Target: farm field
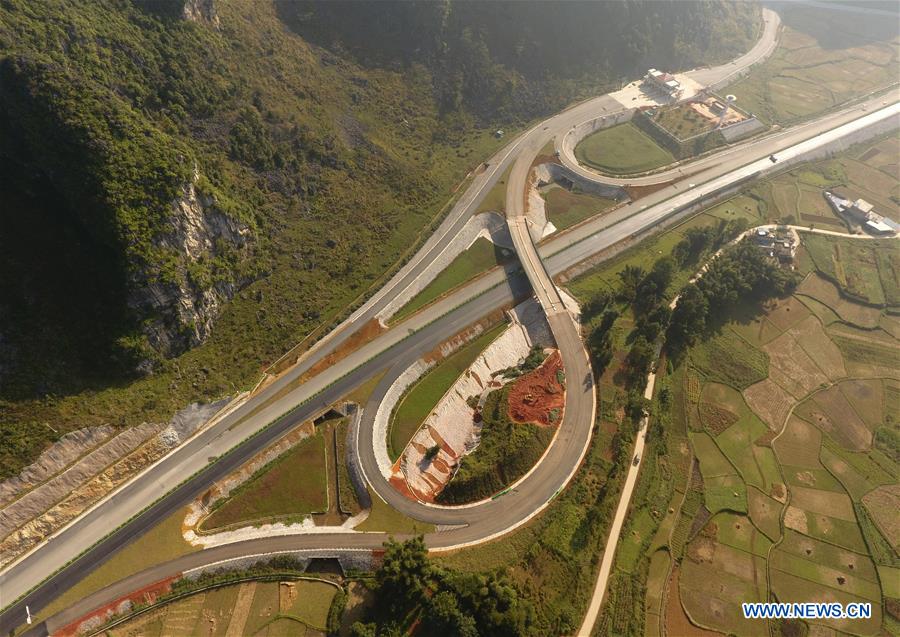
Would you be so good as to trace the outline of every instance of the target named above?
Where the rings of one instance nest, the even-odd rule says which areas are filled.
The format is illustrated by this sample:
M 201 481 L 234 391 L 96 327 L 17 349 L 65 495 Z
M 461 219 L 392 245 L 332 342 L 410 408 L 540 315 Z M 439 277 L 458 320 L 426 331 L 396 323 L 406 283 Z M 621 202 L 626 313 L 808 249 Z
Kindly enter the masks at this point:
M 660 109 L 654 121 L 677 138 L 683 140 L 715 128 L 716 122 L 708 119 L 699 114 L 689 104 L 682 104 L 671 108 L 664 108 Z
M 395 409 L 392 415 L 388 437 L 388 451 L 392 461 L 400 457 L 401 453 L 427 416 L 457 379 L 489 344 L 503 331 L 505 325 L 501 324 L 487 331 L 436 365 L 408 390 Z
M 323 581 L 300 579 L 280 582 L 254 581 L 225 586 L 194 594 L 156 607 L 105 632 L 110 637 L 161 637 L 165 635 L 199 635 L 222 637 L 229 635 L 245 635 L 249 637 L 273 637 L 283 635 L 292 635 L 312 637 L 325 635 L 329 607 L 339 588 Z
M 874 205 L 877 212 L 895 220 L 900 219 L 900 185 L 895 178 L 898 173 L 897 157 L 900 152 L 900 141 L 893 134 L 862 144 L 834 158 L 807 163 L 758 184 L 749 190 L 749 194 L 760 202 L 764 216 L 773 222 L 781 222 L 842 232 L 848 232 L 848 223 L 832 209 L 823 196 L 824 191 L 830 191 L 843 198 L 854 200 L 861 197 Z M 801 263 L 802 269 L 810 266 Z M 885 263 L 891 258 L 885 255 Z M 862 261 L 857 267 L 864 267 Z
M 804 232 L 796 262 L 799 284 L 789 296 L 758 305 L 740 304 L 680 358 L 666 361 L 657 380 L 648 440 L 630 511 L 621 535 L 607 594 L 617 615 L 599 620 L 595 635 L 780 635 L 778 626 L 748 624 L 741 617 L 740 602 L 754 599 L 872 601 L 873 617 L 856 630 L 843 621 L 784 627 L 805 634 L 831 634 L 832 629 L 869 636 L 900 625 L 888 611 L 900 609 L 894 584 L 871 573 L 896 574 L 900 562 L 895 511 L 900 503 L 900 458 L 896 415 L 900 410 L 900 324 L 887 301 L 896 276 L 897 241 L 838 238 L 820 247 L 817 236 Z M 855 146 L 829 159 L 800 165 L 741 193 L 627 249 L 566 283 L 583 307 L 582 325 L 589 345 L 609 312 L 618 317 L 607 330 L 612 349 L 598 380 L 600 432 L 627 406 L 622 383 L 628 368 L 628 347 L 642 319 L 623 298 L 627 270 L 645 275 L 659 258 L 675 254 L 677 244 L 698 231 L 782 221 L 847 232 L 847 226 L 828 209 L 822 190 L 829 189 L 844 197 L 865 198 L 885 213 L 898 194 L 895 173 L 898 138 L 887 136 Z M 703 252 L 692 261 L 677 260 L 665 297 L 670 300 L 710 255 Z M 807 545 L 814 554 L 831 551 L 820 573 L 803 571 Z M 848 295 L 853 288 L 886 300 L 881 306 Z M 800 555 L 783 543 L 790 533 L 806 542 Z M 831 225 L 799 218 L 804 213 L 830 218 Z M 754 542 L 739 541 L 741 532 L 753 532 Z M 621 615 L 623 606 L 634 610 L 631 619 Z
M 615 200 L 574 192 L 554 184 L 548 187 L 541 193 L 546 203 L 545 208 L 547 219 L 559 230 L 563 230 L 604 212 L 615 206 L 617 202 Z
M 653 570 L 647 581 L 645 607 L 659 609 L 660 549 L 681 562 L 677 570 L 681 616 L 671 597 L 661 616 L 648 615 L 647 634 L 659 635 L 659 625 L 672 630 L 688 621 L 693 629 L 729 634 L 770 635 L 768 625 L 741 619 L 740 602 L 753 600 L 871 602 L 874 615 L 868 620 L 816 620 L 807 623 L 860 635 L 876 635 L 887 623 L 884 603 L 892 604 L 898 588 L 877 575 L 881 572 L 893 575 L 899 564 L 900 531 L 895 518 L 900 499 L 900 459 L 887 440 L 896 439 L 896 407 L 891 411 L 890 401 L 900 376 L 900 342 L 879 324 L 886 311 L 856 303 L 813 270 L 792 296 L 738 314 L 713 337 L 694 347 L 672 375 L 673 421 L 683 423 L 699 470 L 701 507 L 692 502 L 690 481 L 676 488 L 671 502 L 681 507 L 681 520 L 662 543 L 654 541 L 646 555 Z M 828 247 L 846 258 L 845 270 L 865 263 L 864 240 L 841 240 Z M 638 561 L 625 542 L 621 559 Z M 642 525 L 640 513 L 631 521 L 635 530 Z M 867 319 L 867 330 L 858 326 L 860 314 Z
M 260 470 L 219 505 L 202 523 L 202 529 L 207 532 L 241 523 L 247 524 L 265 521 L 284 520 L 298 516 L 303 518 L 306 514 L 323 512 L 328 508 L 326 456 L 326 443 L 323 431 L 317 427 L 314 435 L 304 439 Z
M 836 11 L 823 11 L 795 6 L 783 8 L 782 14 L 784 30 L 780 43 L 772 56 L 750 72 L 748 76 L 725 88 L 720 92 L 737 95 L 737 104 L 768 124 L 785 124 L 808 118 L 838 106 L 847 101 L 896 82 L 897 42 L 895 23 L 880 16 L 859 14 L 848 20 L 846 14 Z
M 658 145 L 647 135 L 631 123 L 628 122 L 600 130 L 584 138 L 575 148 L 575 154 L 578 161 L 591 167 L 610 174 L 624 175 L 646 172 L 672 163 L 675 159 L 669 152 Z
M 511 250 L 497 246 L 484 237 L 479 237 L 471 246 L 460 254 L 423 289 L 407 303 L 389 320 L 393 323 L 397 322 L 409 316 L 451 290 L 476 276 L 498 265 L 514 255 Z

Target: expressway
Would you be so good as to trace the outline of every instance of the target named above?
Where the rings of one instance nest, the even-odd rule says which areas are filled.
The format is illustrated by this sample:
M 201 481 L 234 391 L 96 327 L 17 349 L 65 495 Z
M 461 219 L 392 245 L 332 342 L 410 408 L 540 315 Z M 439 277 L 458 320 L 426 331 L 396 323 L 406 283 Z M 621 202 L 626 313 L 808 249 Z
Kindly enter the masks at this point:
M 1 603 L 6 606 L 122 522 L 136 517 L 26 597 L 34 612 L 114 552 L 148 529 L 156 520 L 180 508 L 213 481 L 226 474 L 298 422 L 307 419 L 381 370 L 390 369 L 389 378 L 422 354 L 491 311 L 529 293 L 525 279 L 498 270 L 457 291 L 366 344 L 334 366 L 296 388 L 290 387 L 300 374 L 373 316 L 376 308 L 414 278 L 429 256 L 446 247 L 447 238 L 465 221 L 508 165 L 514 161 L 526 167 L 545 142 L 610 104 L 601 97 L 570 109 L 531 129 L 492 159 L 490 169 L 478 176 L 425 247 L 387 285 L 388 292 L 379 292 L 330 338 L 314 349 L 295 369 L 270 385 L 218 424 L 202 432 L 64 530 L 57 537 L 0 574 Z M 673 209 L 703 196 L 711 187 L 693 189 L 682 196 L 676 184 L 617 212 L 544 242 L 538 251 L 527 252 L 525 226 L 514 213 L 510 218 L 530 263 L 525 272 L 536 281 L 543 307 L 553 309 L 555 289 L 548 279 L 588 256 L 670 215 Z M 561 433 L 552 447 L 560 456 L 543 463 L 551 474 L 532 473 L 535 482 L 549 487 L 526 495 L 523 490 L 503 498 L 505 515 L 486 512 L 463 528 L 433 534 L 427 539 L 431 547 L 453 546 L 486 539 L 523 521 L 541 509 L 574 472 L 587 441 L 582 432 L 567 424 L 589 420 L 575 404 L 571 408 L 567 398 L 565 425 L 569 438 Z M 300 535 L 249 541 L 208 549 L 126 579 L 88 599 L 70 612 L 89 610 L 91 604 L 120 590 L 134 590 L 138 583 L 163 572 L 178 572 L 197 564 L 250 554 L 302 548 L 372 548 L 385 540 L 382 534 L 351 533 L 335 535 Z M 2 633 L 21 623 L 23 600 L 6 609 L 0 618 Z M 730 164 L 708 169 L 712 181 L 715 173 L 726 182 L 742 178 L 747 171 Z M 788 148 L 799 140 L 784 137 L 754 151 L 756 158 Z M 566 322 L 553 329 L 559 341 L 571 340 L 581 347 L 574 324 L 564 312 L 557 314 L 570 324 L 574 336 L 565 336 Z M 141 514 L 147 502 L 154 502 L 160 493 L 170 493 Z M 361 444 L 359 451 L 363 461 L 371 444 Z M 415 517 L 436 516 L 439 511 L 428 509 Z M 534 258 L 539 252 L 548 271 Z M 569 391 L 572 397 L 594 393 Z M 220 461 L 210 464 L 207 459 L 218 456 Z M 524 182 L 518 196 L 524 198 Z M 255 434 L 249 443 L 238 445 Z
M 500 283 L 462 303 L 453 310 L 446 306 L 441 309 L 446 315 L 415 332 L 404 341 L 404 347 L 388 349 L 323 391 L 316 401 L 305 403 L 264 431 L 260 440 L 273 439 L 297 423 L 315 414 L 325 402 L 336 400 L 382 369 L 390 370 L 381 384 L 381 390 L 418 356 L 496 308 L 527 294 L 527 282 L 520 276 L 507 279 L 499 272 Z M 104 602 L 173 574 L 204 564 L 249 555 L 318 548 L 341 549 L 365 549 L 379 546 L 385 538 L 383 534 L 348 533 L 332 535 L 298 535 L 245 541 L 200 551 L 127 578 L 87 598 L 53 619 L 50 628 L 57 628 Z M 739 181 L 764 169 L 769 163 L 765 156 L 737 170 L 632 215 L 614 226 L 565 247 L 548 241 L 540 247 L 540 252 L 551 275 L 558 274 L 592 254 L 625 238 L 645 225 L 658 223 L 679 206 L 686 205 L 729 182 Z M 533 500 L 538 495 L 521 489 L 504 496 L 500 515 L 486 515 L 484 520 L 493 530 L 484 528 L 473 519 L 468 526 L 428 535 L 427 540 L 432 548 L 463 545 L 491 537 L 512 522 L 522 523 L 543 506 Z M 185 484 L 149 511 L 147 517 L 137 519 L 134 525 L 124 527 L 125 532 L 111 535 L 98 549 L 99 555 L 108 555 L 153 525 L 156 520 L 179 509 L 208 483 L 202 474 L 197 485 Z M 872 113 L 812 140 L 808 140 L 781 152 L 786 161 L 820 145 L 853 133 L 875 122 L 887 120 L 896 125 L 900 105 L 895 105 Z M 28 596 L 33 608 L 39 608 L 91 570 L 94 562 L 76 563 Z M 435 520 L 439 523 L 458 524 L 466 509 L 440 512 L 460 517 Z M 21 622 L 12 616 L 18 604 L 4 613 L 5 629 Z M 367 473 L 375 488 L 379 487 L 378 474 Z M 548 479 L 558 479 L 561 468 L 557 466 L 555 472 L 548 472 Z M 361 458 L 365 461 L 365 449 L 371 445 L 360 446 Z M 524 512 L 527 516 L 517 521 L 510 519 Z M 429 507 L 425 513 L 431 517 L 437 512 Z M 542 462 L 541 467 L 555 468 L 550 462 Z M 418 518 L 423 512 L 417 508 L 414 513 Z M 232 463 L 227 455 L 221 462 Z

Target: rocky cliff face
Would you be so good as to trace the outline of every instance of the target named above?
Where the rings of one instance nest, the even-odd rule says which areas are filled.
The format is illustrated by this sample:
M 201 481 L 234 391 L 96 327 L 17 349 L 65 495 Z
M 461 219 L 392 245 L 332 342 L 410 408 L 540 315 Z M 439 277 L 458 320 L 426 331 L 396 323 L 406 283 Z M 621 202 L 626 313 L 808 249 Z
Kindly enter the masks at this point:
M 215 6 L 214 0 L 187 0 L 184 4 L 182 12 L 182 18 L 196 22 L 203 22 L 211 24 L 214 28 L 219 29 L 219 20 Z
M 247 226 L 234 220 L 220 210 L 214 197 L 198 190 L 199 172 L 195 169 L 193 179 L 183 186 L 181 195 L 172 202 L 168 226 L 170 230 L 156 235 L 153 246 L 166 256 L 167 268 L 160 273 L 139 271 L 134 277 L 129 306 L 140 316 L 151 317 L 144 321 L 143 328 L 151 347 L 164 356 L 170 357 L 202 342 L 207 338 L 223 303 L 231 299 L 246 281 L 234 280 L 232 271 L 217 272 L 216 261 L 228 254 L 242 258 L 247 251 L 250 231 Z

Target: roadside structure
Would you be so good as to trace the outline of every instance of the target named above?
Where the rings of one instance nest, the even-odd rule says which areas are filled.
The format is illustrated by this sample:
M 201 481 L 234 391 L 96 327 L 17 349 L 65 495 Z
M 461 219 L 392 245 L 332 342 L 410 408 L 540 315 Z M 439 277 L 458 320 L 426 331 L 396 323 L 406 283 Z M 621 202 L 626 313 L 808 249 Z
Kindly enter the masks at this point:
M 872 204 L 860 198 L 852 201 L 840 197 L 826 190 L 823 195 L 836 212 L 853 224 L 857 224 L 869 233 L 882 236 L 889 236 L 900 232 L 900 224 L 875 212 Z
M 644 85 L 656 89 L 672 99 L 679 99 L 683 91 L 681 84 L 673 75 L 654 68 L 650 68 L 644 78 Z

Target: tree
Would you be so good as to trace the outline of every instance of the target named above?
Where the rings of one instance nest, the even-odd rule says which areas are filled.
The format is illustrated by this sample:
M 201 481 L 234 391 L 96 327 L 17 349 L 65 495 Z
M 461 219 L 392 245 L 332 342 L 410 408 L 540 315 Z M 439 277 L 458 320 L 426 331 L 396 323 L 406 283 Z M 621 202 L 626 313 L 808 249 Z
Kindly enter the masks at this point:
M 691 345 L 704 330 L 706 326 L 708 307 L 708 303 L 704 294 L 694 283 L 687 285 L 682 291 L 672 314 L 668 329 L 666 340 L 668 349 L 674 353 L 679 352 Z
M 637 289 L 644 277 L 644 270 L 639 266 L 631 265 L 627 265 L 623 270 L 619 272 L 619 276 L 621 284 L 620 291 L 620 295 L 623 300 L 629 303 L 633 301 L 637 293 Z
M 422 535 L 401 543 L 390 540 L 385 545 L 385 552 L 382 564 L 375 574 L 378 588 L 378 597 L 390 611 L 390 615 L 394 617 L 402 616 L 423 600 L 434 571 L 427 558 L 427 551 Z
M 655 347 L 642 336 L 638 336 L 634 341 L 631 349 L 626 359 L 628 368 L 627 377 L 627 384 L 631 387 L 636 387 L 642 390 L 646 383 L 646 377 L 650 370 L 655 357 Z
M 661 303 L 648 312 L 638 316 L 637 322 L 635 330 L 635 335 L 643 336 L 647 341 L 652 343 L 656 342 L 658 338 L 668 327 L 671 316 L 671 311 L 666 303 Z
M 457 596 L 451 591 L 442 591 L 433 596 L 429 601 L 429 611 L 424 623 L 429 630 L 427 634 L 444 635 L 451 637 L 478 637 L 479 632 L 476 627 L 474 618 L 464 613 L 460 610 Z
M 649 273 L 642 278 L 636 289 L 636 295 L 634 301 L 636 310 L 641 313 L 658 304 L 665 296 L 667 289 L 671 282 L 675 266 L 674 261 L 671 257 L 663 257 L 655 262 Z

